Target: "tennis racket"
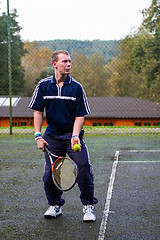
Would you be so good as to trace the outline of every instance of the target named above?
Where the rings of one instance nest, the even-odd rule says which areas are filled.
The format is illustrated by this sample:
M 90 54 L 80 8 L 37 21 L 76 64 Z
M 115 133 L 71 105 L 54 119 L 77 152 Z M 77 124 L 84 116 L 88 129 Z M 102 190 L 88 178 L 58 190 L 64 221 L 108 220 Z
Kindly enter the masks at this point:
M 75 185 L 78 173 L 78 168 L 75 162 L 69 158 L 67 157 L 63 157 L 57 156 L 52 153 L 51 152 L 45 144 L 44 149 L 48 155 L 51 163 L 52 175 L 53 181 L 57 188 L 64 191 L 68 191 L 69 190 Z M 55 159 L 54 161 L 55 157 L 57 158 L 56 161 Z M 54 156 L 54 159 L 53 158 Z

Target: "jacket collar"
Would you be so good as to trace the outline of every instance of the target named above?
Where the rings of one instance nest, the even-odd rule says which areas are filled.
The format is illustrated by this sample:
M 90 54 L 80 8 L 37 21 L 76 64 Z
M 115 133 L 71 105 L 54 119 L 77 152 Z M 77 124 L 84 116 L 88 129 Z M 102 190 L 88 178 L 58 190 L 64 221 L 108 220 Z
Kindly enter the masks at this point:
M 64 84 L 70 84 L 72 82 L 72 78 L 68 75 L 66 79 L 65 80 Z M 53 74 L 53 77 L 51 81 L 51 83 L 56 84 L 55 74 L 54 76 Z

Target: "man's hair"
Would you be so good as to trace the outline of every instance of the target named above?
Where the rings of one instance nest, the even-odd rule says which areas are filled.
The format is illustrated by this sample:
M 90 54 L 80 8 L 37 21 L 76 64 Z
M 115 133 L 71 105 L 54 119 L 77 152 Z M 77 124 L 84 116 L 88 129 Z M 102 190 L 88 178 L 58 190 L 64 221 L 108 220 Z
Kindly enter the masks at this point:
M 53 52 L 51 60 L 53 63 L 53 61 L 57 62 L 58 60 L 58 55 L 62 53 L 66 55 L 70 55 L 68 51 L 64 50 L 59 50 L 54 52 Z

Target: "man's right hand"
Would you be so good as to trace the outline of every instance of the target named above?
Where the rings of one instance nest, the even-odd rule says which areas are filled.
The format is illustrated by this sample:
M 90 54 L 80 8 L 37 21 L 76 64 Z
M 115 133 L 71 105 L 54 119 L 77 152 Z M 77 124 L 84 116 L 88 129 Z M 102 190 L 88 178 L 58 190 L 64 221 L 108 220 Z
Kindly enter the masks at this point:
M 44 151 L 44 145 L 47 145 L 48 147 L 48 143 L 42 138 L 39 138 L 37 141 L 37 145 L 40 150 Z

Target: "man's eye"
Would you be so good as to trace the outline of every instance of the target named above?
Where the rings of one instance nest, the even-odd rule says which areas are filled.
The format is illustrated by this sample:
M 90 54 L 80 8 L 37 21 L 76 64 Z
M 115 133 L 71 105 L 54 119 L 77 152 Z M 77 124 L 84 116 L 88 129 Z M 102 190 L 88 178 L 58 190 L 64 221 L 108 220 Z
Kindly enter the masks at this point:
M 71 63 L 71 61 L 66 61 L 68 60 L 64 61 L 63 62 L 63 63 L 67 63 L 67 62 Z

